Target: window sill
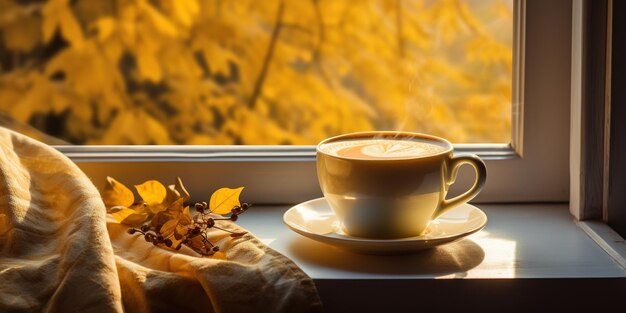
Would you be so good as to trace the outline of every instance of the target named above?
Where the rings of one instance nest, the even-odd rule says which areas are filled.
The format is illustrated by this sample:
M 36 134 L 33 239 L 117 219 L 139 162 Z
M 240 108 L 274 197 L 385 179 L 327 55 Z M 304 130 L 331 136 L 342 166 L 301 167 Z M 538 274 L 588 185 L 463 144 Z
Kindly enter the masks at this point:
M 490 217 L 485 229 L 461 241 L 416 254 L 400 256 L 375 256 L 354 254 L 302 237 L 288 229 L 282 222 L 282 215 L 289 206 L 256 207 L 246 213 L 238 223 L 247 228 L 271 247 L 291 259 L 315 281 L 327 311 L 388 309 L 424 308 L 424 302 L 416 299 L 425 298 L 435 308 L 459 308 L 488 303 L 531 307 L 538 299 L 561 306 L 565 303 L 580 308 L 572 296 L 580 293 L 581 297 L 588 298 L 590 293 L 610 299 L 626 287 L 626 271 L 573 221 L 566 204 L 486 204 L 478 206 Z M 452 294 L 455 300 L 449 301 Z

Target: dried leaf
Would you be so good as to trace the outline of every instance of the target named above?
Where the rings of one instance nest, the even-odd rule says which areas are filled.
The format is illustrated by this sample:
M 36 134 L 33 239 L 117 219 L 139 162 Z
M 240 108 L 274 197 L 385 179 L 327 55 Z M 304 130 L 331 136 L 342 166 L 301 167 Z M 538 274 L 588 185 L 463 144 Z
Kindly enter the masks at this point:
M 176 178 L 175 189 L 184 200 L 184 201 L 188 201 L 190 199 L 190 195 L 189 193 L 184 186 L 180 177 L 178 177 Z
M 188 231 L 188 227 L 184 225 L 181 224 L 179 220 L 177 225 L 175 229 L 175 234 L 181 235 L 180 236 L 181 238 L 187 235 Z M 178 237 L 177 238 L 178 240 Z
M 175 185 L 169 185 L 166 190 L 166 196 L 163 202 L 166 206 L 170 206 L 177 200 L 181 198 L 179 191 L 177 191 Z
M 152 214 L 156 214 L 167 209 L 167 208 L 164 204 L 160 203 L 152 205 L 148 205 L 148 208 Z
M 113 218 L 114 218 L 121 223 L 131 226 L 137 226 L 142 224 L 148 217 L 148 215 L 143 213 L 138 214 L 132 209 L 125 208 L 111 214 Z
M 151 226 L 152 226 L 158 229 L 163 225 L 169 221 L 173 219 L 179 220 L 183 209 L 183 199 L 181 198 L 176 201 L 170 206 L 164 210 L 157 213 L 154 217 L 151 222 Z
M 106 180 L 107 180 L 102 194 L 104 202 L 107 207 L 120 206 L 129 207 L 133 204 L 134 200 L 134 196 L 133 192 L 124 185 L 111 177 L 107 176 Z
M 188 192 L 185 188 L 179 176 L 176 179 L 176 184 L 170 185 L 166 188 L 166 194 L 165 198 L 163 202 L 167 207 L 171 206 L 174 202 L 182 198 L 183 202 L 189 200 L 190 196 Z
M 173 202 L 171 206 L 167 208 L 168 211 L 179 212 L 183 211 L 183 200 L 184 199 L 180 198 L 179 199 Z
M 189 213 L 189 208 L 185 207 L 182 212 L 179 213 L 176 219 L 171 220 L 166 223 L 163 227 L 164 229 L 167 224 L 168 226 L 167 230 L 169 235 L 170 226 L 175 228 L 173 232 L 176 239 L 180 239 L 188 235 L 189 227 L 187 226 L 192 224 L 192 219 Z M 161 233 L 163 234 L 163 230 Z M 174 221 L 174 223 L 171 222 Z
M 192 218 L 189 212 L 189 208 L 188 206 L 184 208 L 181 215 L 180 216 L 180 221 L 179 223 L 183 225 L 188 225 L 192 224 Z
M 123 224 L 135 227 L 142 225 L 148 218 L 148 214 L 140 214 L 134 213 L 129 216 L 120 222 Z
M 158 204 L 162 203 L 166 196 L 166 190 L 164 186 L 159 182 L 155 180 L 149 180 L 139 185 L 134 185 L 141 197 L 149 206 Z
M 174 232 L 177 227 L 178 221 L 177 219 L 172 219 L 163 224 L 163 225 L 160 229 L 160 231 L 159 231 L 162 236 L 166 238 L 171 236 Z
M 131 209 L 127 208 L 123 208 L 110 215 L 117 220 L 119 222 L 123 221 L 124 219 L 133 214 L 135 214 L 135 211 Z
M 142 203 L 135 203 L 129 207 L 135 211 L 135 213 L 141 214 L 144 213 L 149 215 L 151 212 L 148 207 L 145 203 L 141 202 Z
M 221 252 L 216 252 L 215 242 L 243 236 L 247 232 L 233 232 L 226 230 L 216 235 L 212 233 L 210 241 L 204 236 L 208 236 L 208 229 L 214 225 L 207 225 L 206 219 L 221 217 L 218 213 L 223 214 L 229 212 L 234 207 L 240 205 L 239 196 L 244 188 L 222 188 L 214 192 L 210 200 L 213 212 L 206 212 L 195 216 L 191 215 L 189 206 L 184 206 L 185 198 L 189 199 L 189 194 L 185 189 L 180 178 L 177 177 L 177 183 L 166 188 L 159 182 L 155 180 L 150 180 L 135 186 L 138 192 L 145 201 L 131 203 L 134 198 L 132 192 L 122 184 L 111 177 L 107 177 L 106 193 L 108 203 L 111 199 L 120 200 L 124 205 L 109 206 L 108 212 L 120 223 L 132 226 L 130 234 L 138 232 L 148 236 L 154 236 L 151 241 L 157 245 L 163 247 L 170 243 L 169 248 L 177 250 L 185 246 L 204 256 L 213 256 L 220 260 L 227 257 Z M 145 230 L 142 225 L 151 217 L 149 230 Z M 198 222 L 198 215 L 203 220 Z M 202 207 L 207 207 L 205 202 Z M 141 230 L 136 229 L 141 226 Z M 155 212 L 156 207 L 159 211 Z
M 213 193 L 210 199 L 209 208 L 212 213 L 221 214 L 226 214 L 230 212 L 233 207 L 240 205 L 239 197 L 244 187 L 234 188 L 236 189 L 226 188 L 221 188 Z
M 169 221 L 173 219 L 177 219 L 179 214 L 178 212 L 169 210 L 165 210 L 158 213 L 153 217 L 150 225 L 158 230 L 163 225 Z
M 174 237 L 176 240 L 180 240 L 182 239 L 184 234 L 180 233 L 176 231 L 174 231 Z
M 199 250 L 203 249 L 205 246 L 202 236 L 198 236 L 200 235 L 193 237 L 192 237 L 190 241 L 188 243 L 189 246 L 194 249 Z

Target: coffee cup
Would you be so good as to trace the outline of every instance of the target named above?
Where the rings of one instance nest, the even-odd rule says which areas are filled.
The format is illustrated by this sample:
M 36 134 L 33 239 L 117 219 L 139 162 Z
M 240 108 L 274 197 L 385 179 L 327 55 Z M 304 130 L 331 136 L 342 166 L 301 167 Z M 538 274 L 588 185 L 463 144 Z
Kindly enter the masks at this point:
M 385 239 L 394 239 L 423 235 L 430 222 L 449 210 L 474 198 L 482 189 L 486 180 L 486 166 L 480 158 L 473 154 L 453 154 L 453 146 L 448 140 L 420 133 L 379 131 L 347 134 L 326 139 L 318 144 L 316 157 L 318 179 L 325 198 L 340 222 L 345 233 L 352 236 Z M 451 199 L 446 199 L 449 188 L 455 181 L 459 168 L 465 164 L 472 166 L 476 172 L 474 183 L 468 191 Z

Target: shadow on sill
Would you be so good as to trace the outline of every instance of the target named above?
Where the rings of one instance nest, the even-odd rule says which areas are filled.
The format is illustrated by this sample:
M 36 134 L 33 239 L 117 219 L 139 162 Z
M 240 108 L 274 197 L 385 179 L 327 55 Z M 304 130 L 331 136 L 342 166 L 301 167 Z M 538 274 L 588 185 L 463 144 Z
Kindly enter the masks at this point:
M 291 255 L 299 261 L 349 272 L 355 272 L 385 275 L 417 275 L 440 276 L 454 274 L 454 278 L 465 278 L 466 272 L 482 263 L 486 254 L 481 247 L 469 238 L 446 245 L 410 254 L 386 256 L 358 254 L 343 250 L 305 238 L 295 238 L 288 246 Z

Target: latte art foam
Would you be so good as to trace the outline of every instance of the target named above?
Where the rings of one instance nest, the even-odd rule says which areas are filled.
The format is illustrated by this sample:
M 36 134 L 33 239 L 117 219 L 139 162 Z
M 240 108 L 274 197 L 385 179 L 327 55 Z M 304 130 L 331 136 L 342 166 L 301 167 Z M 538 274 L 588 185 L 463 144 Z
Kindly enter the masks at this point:
M 434 155 L 445 151 L 447 147 L 445 144 L 418 138 L 413 139 L 375 138 L 369 138 L 367 139 L 352 139 L 341 141 L 325 143 L 320 146 L 320 150 L 325 153 L 341 157 L 364 159 L 398 159 Z

